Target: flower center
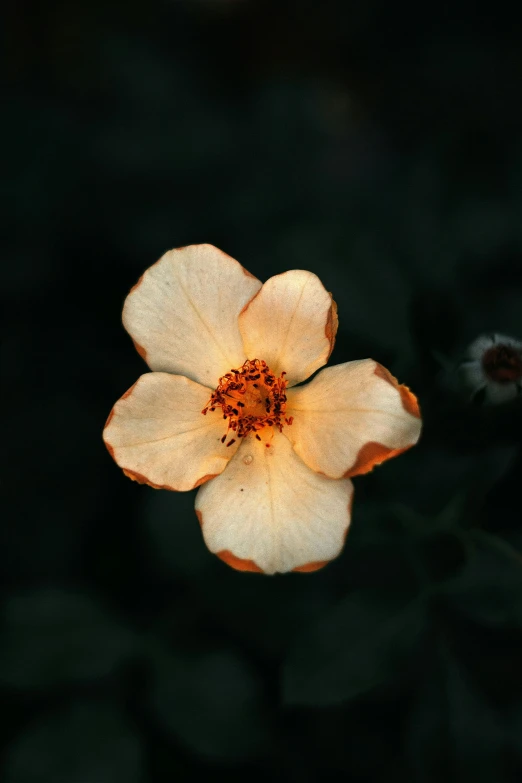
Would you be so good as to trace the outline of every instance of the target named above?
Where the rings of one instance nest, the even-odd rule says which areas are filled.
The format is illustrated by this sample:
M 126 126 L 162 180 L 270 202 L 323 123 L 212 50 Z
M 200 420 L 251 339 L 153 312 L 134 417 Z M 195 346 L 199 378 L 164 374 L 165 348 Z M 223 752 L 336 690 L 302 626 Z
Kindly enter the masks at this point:
M 504 384 L 516 381 L 522 378 L 522 357 L 521 353 L 511 346 L 499 344 L 489 348 L 484 354 L 482 358 L 482 363 L 484 371 L 490 379 L 498 383 Z
M 205 416 L 209 410 L 213 412 L 220 407 L 223 413 L 223 418 L 228 421 L 228 428 L 221 440 L 223 444 L 232 430 L 233 436 L 226 445 L 230 446 L 238 438 L 242 438 L 251 433 L 255 433 L 257 439 L 261 440 L 259 432 L 267 427 L 277 427 L 281 432 L 284 424 L 292 425 L 292 417 L 285 418 L 287 381 L 284 379 L 285 371 L 277 378 L 263 360 L 254 359 L 245 361 L 240 369 L 233 369 L 220 378 L 218 385 L 202 412 Z

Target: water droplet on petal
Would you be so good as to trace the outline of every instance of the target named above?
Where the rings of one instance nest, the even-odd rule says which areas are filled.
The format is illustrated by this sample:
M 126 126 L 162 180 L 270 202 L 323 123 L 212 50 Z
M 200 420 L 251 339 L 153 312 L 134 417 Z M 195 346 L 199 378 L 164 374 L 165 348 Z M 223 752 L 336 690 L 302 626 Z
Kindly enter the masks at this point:
M 250 465 L 253 461 L 253 456 L 250 454 L 244 456 L 243 461 L 245 465 Z

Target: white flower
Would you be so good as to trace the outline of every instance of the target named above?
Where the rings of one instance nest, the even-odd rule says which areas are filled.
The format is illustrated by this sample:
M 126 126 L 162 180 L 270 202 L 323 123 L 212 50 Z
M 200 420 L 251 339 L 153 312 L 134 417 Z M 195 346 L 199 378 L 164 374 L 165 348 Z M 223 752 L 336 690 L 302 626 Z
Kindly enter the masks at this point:
M 264 285 L 230 257 L 208 244 L 169 251 L 143 275 L 124 303 L 123 322 L 150 369 L 115 405 L 104 428 L 104 440 L 112 456 L 129 477 L 154 487 L 182 491 L 203 485 L 196 496 L 196 510 L 208 548 L 235 569 L 266 572 L 315 571 L 341 552 L 350 521 L 353 487 L 350 479 L 416 444 L 422 427 L 416 397 L 374 360 L 353 361 L 322 370 L 308 385 L 296 386 L 325 364 L 333 348 L 337 326 L 336 305 L 315 274 L 298 269 L 270 278 Z
M 462 385 L 476 402 L 484 402 L 488 404 L 498 404 L 512 400 L 522 393 L 522 343 L 510 337 L 494 333 L 479 336 L 468 348 L 464 359 L 459 366 L 459 375 Z

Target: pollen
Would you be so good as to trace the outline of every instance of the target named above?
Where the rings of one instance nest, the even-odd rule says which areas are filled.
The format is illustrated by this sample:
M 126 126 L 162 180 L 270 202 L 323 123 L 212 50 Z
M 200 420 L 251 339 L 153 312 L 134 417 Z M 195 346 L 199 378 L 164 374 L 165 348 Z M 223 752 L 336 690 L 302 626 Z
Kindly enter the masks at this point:
M 228 425 L 227 430 L 220 441 L 230 447 L 236 440 L 253 433 L 258 440 L 262 439 L 259 433 L 266 428 L 276 428 L 281 432 L 284 425 L 292 424 L 292 417 L 285 419 L 287 383 L 284 372 L 277 378 L 263 360 L 254 359 L 245 361 L 240 369 L 233 369 L 220 378 L 218 384 L 202 414 L 220 409 Z
M 514 347 L 510 345 L 500 344 L 496 344 L 486 350 L 482 358 L 482 362 L 483 370 L 490 379 L 501 384 L 519 381 L 522 377 L 522 353 Z

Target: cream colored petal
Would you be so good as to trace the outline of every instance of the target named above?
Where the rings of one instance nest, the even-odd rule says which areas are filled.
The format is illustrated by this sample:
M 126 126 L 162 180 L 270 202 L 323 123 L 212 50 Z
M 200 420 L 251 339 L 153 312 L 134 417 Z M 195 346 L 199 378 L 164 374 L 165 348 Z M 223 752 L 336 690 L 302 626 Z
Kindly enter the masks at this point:
M 294 452 L 287 438 L 276 431 L 268 448 L 264 441 L 259 442 L 251 435 L 247 437 L 223 473 L 200 489 L 196 499 L 196 510 L 202 526 L 203 536 L 209 549 L 238 570 L 260 571 L 269 574 L 293 570 L 310 571 L 316 570 L 341 553 L 349 524 L 353 487 L 349 480 L 334 481 L 311 471 Z
M 232 258 L 211 245 L 195 245 L 169 251 L 155 264 L 147 270 L 128 295 L 123 308 L 123 323 L 135 343 L 137 349 L 152 370 L 184 375 L 200 383 L 215 388 L 221 375 L 242 364 L 246 359 L 238 326 L 238 316 L 242 309 L 261 287 L 261 283 Z
M 333 348 L 338 321 L 335 304 L 317 276 L 310 272 L 299 270 L 293 270 L 269 279 L 258 293 L 246 306 L 240 316 L 239 323 L 246 354 L 249 359 L 259 358 L 265 361 L 278 377 L 285 370 L 290 386 L 306 379 L 317 369 L 326 363 Z
M 351 362 L 324 369 L 307 385 L 288 391 L 287 416 L 293 416 L 293 425 L 285 427 L 284 432 L 293 445 L 297 453 L 310 468 L 333 478 L 356 475 L 368 472 L 377 464 L 406 450 L 417 442 L 421 429 L 421 421 L 416 397 L 404 386 L 400 386 L 387 370 L 372 359 Z
M 103 435 L 106 446 L 116 462 L 130 478 L 153 487 L 181 491 L 190 490 L 222 472 L 240 444 L 228 447 L 220 442 L 227 429 L 220 412 L 201 414 L 210 396 L 210 390 L 184 377 L 161 373 L 149 373 L 142 376 L 117 402 L 108 418 Z

